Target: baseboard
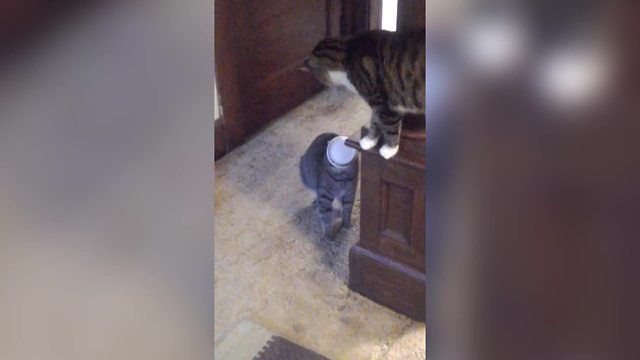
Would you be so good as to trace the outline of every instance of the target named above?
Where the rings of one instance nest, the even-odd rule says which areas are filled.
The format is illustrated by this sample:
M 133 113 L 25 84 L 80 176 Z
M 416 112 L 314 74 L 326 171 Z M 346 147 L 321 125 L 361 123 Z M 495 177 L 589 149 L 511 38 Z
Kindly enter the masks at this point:
M 374 301 L 408 317 L 421 322 L 425 322 L 426 300 L 426 275 L 408 266 L 375 253 L 356 244 L 350 251 L 349 257 L 350 265 L 349 287 L 353 290 Z

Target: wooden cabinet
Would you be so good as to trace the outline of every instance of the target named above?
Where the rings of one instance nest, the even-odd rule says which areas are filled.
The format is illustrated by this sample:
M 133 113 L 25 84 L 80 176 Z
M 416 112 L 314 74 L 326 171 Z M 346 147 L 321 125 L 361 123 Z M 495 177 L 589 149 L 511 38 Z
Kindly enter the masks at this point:
M 351 289 L 379 303 L 419 321 L 425 321 L 426 301 L 426 272 L 425 249 L 426 242 L 425 193 L 426 136 L 424 116 L 407 116 L 404 120 L 399 153 L 388 161 L 379 155 L 377 148 L 365 151 L 360 148 L 358 140 L 367 133 L 365 129 L 351 137 L 347 144 L 361 151 L 361 206 L 359 242 L 350 250 L 349 259 L 350 278 L 349 285 Z M 398 30 L 425 28 L 425 16 L 426 2 L 422 0 L 404 0 L 398 2 Z M 370 8 L 379 12 L 379 4 Z
M 419 321 L 425 321 L 426 272 L 425 253 L 425 132 L 424 125 L 411 128 L 405 128 L 402 133 L 399 153 L 388 161 L 379 155 L 377 148 L 365 151 L 359 147 L 358 140 L 366 133 L 366 129 L 350 138 L 347 144 L 361 151 L 361 197 L 360 238 L 358 243 L 350 250 L 349 261 L 350 274 L 349 285 L 351 289 L 379 303 Z

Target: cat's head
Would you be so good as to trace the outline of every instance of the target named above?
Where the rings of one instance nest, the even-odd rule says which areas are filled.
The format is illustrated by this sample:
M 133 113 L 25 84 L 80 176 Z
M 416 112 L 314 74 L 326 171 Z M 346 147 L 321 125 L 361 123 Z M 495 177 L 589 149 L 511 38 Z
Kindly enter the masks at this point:
M 305 71 L 309 71 L 324 85 L 329 86 L 340 85 L 332 74 L 341 73 L 345 72 L 346 43 L 345 40 L 336 38 L 328 38 L 319 42 L 313 50 L 310 56 L 306 57 L 302 66 L 298 69 Z

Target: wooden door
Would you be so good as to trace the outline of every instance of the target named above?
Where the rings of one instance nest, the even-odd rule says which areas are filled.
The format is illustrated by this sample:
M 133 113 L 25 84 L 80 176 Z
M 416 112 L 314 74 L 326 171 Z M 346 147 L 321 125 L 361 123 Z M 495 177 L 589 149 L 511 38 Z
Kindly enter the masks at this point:
M 216 72 L 223 112 L 223 117 L 216 130 L 224 132 L 223 136 L 217 133 L 216 138 L 223 139 L 227 151 L 243 143 L 246 139 L 268 123 L 295 107 L 322 89 L 321 85 L 308 73 L 296 70 L 318 41 L 328 36 L 337 36 L 340 32 L 341 1 L 335 0 L 263 0 L 257 1 L 243 0 L 216 0 L 215 5 L 215 58 Z

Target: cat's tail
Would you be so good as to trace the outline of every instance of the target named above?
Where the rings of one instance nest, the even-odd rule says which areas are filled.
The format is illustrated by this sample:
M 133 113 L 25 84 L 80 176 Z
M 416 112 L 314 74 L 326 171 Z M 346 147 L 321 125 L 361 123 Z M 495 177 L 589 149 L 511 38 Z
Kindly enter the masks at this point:
M 306 158 L 303 156 L 300 160 L 300 167 L 299 165 L 301 179 L 304 185 L 311 190 L 315 190 L 317 187 L 317 176 L 313 176 L 318 172 L 313 169 L 310 165 L 305 162 Z

